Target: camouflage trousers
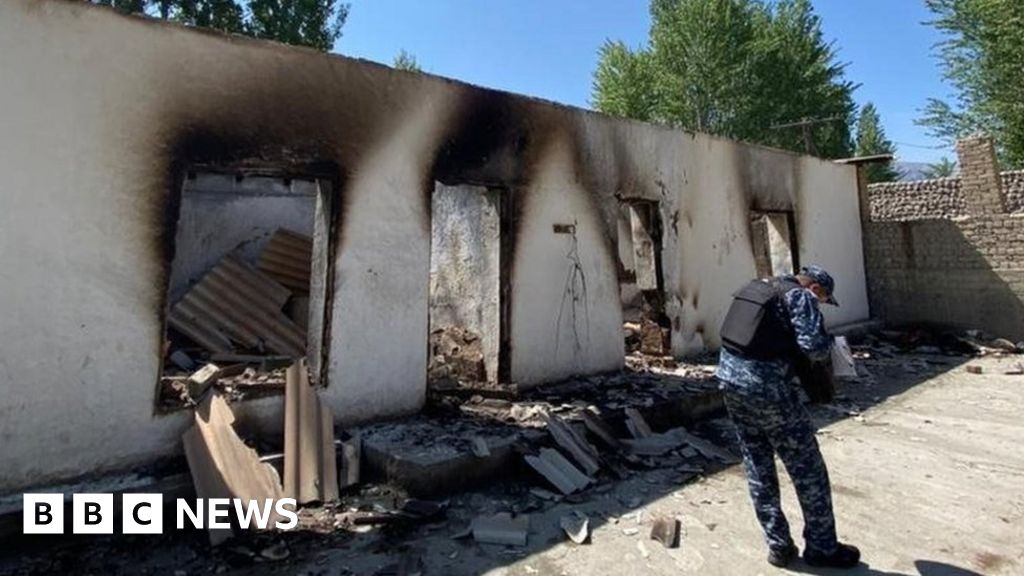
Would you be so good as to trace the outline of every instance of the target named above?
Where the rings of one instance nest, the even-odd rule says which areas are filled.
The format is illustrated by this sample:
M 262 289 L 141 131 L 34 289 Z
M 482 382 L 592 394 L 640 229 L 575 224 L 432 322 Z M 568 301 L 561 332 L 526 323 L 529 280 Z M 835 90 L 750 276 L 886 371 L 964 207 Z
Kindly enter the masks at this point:
M 783 378 L 765 378 L 751 388 L 723 381 L 722 390 L 726 407 L 735 425 L 744 461 L 750 493 L 757 518 L 763 529 L 768 546 L 775 551 L 793 544 L 788 522 L 781 507 L 779 482 L 774 457 L 777 453 L 793 481 L 805 522 L 804 537 L 807 549 L 826 554 L 832 553 L 837 547 L 837 541 L 829 478 L 807 411 L 800 401 L 795 387 Z

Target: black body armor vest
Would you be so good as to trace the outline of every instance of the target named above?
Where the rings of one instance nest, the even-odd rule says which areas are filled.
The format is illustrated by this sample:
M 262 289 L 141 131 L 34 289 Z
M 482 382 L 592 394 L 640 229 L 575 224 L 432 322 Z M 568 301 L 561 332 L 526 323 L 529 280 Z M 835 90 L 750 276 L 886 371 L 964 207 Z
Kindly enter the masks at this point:
M 785 307 L 777 304 L 785 293 L 801 286 L 797 281 L 791 279 L 773 278 L 766 280 L 754 279 L 733 295 L 733 301 L 727 313 L 721 329 L 722 346 L 739 357 L 757 360 L 793 359 L 798 351 L 793 330 L 788 318 L 781 317 L 778 310 Z

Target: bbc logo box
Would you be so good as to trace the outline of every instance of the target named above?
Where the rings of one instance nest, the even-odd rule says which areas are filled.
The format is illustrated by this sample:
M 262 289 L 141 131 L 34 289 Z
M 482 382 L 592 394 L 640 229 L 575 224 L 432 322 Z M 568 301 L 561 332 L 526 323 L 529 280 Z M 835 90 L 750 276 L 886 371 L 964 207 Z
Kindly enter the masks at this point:
M 117 514 L 113 493 L 101 494 L 73 494 L 71 504 L 71 532 L 75 534 L 113 534 L 115 530 L 115 518 Z M 65 503 L 64 494 L 23 494 L 23 534 L 63 534 L 65 530 Z M 163 496 L 159 494 L 123 494 L 121 500 L 121 532 L 125 534 L 161 534 L 163 530 Z

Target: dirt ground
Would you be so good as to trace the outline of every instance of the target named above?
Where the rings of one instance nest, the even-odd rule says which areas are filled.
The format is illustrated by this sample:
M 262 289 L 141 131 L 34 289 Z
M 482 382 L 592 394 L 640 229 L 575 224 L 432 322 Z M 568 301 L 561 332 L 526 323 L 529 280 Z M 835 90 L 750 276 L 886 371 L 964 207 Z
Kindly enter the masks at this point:
M 170 574 L 176 576 L 208 574 L 423 574 L 556 575 L 675 574 L 738 575 L 780 573 L 764 561 L 765 550 L 748 498 L 741 465 L 702 475 L 687 474 L 685 465 L 666 459 L 666 466 L 633 472 L 621 480 L 607 480 L 581 494 L 555 501 L 531 497 L 529 489 L 543 486 L 539 478 L 510 480 L 486 490 L 451 497 L 446 517 L 433 523 L 352 530 L 330 528 L 336 509 L 316 509 L 303 518 L 306 529 L 282 534 L 254 534 L 211 551 L 202 532 L 184 532 L 153 536 L 11 538 L 0 544 L 0 574 Z M 843 383 L 838 403 L 811 409 L 832 480 L 840 538 L 862 548 L 863 564 L 847 573 L 816 570 L 796 561 L 793 572 L 830 574 L 950 576 L 1024 574 L 1024 453 L 1018 448 L 1024 440 L 1024 375 L 1003 374 L 1024 359 L 1018 355 L 978 358 L 931 353 L 905 354 L 883 347 L 862 352 L 863 377 Z M 530 530 L 526 547 L 486 545 L 456 538 L 476 515 L 506 511 L 530 514 Z M 682 525 L 681 546 L 669 550 L 649 537 L 652 524 L 657 516 L 677 517 Z M 559 518 L 574 511 L 587 515 L 592 532 L 588 544 L 570 543 L 559 527 Z M 799 546 L 802 523 L 789 480 L 783 474 L 784 502 Z M 363 502 L 374 493 L 382 502 L 395 496 L 375 487 L 358 495 Z M 709 423 L 711 429 L 728 429 L 727 420 Z M 982 374 L 968 373 L 966 366 L 981 366 Z

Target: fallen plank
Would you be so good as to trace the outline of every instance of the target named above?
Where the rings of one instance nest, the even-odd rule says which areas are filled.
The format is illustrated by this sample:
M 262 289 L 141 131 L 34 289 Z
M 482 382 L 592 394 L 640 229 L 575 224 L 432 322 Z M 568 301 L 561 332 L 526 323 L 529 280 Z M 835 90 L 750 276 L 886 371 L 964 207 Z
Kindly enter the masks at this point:
M 551 415 L 545 412 L 541 415 L 549 432 L 561 448 L 567 451 L 586 473 L 592 475 L 598 472 L 600 468 L 596 451 L 586 440 L 579 436 L 574 429 L 564 423 L 559 417 Z
M 271 465 L 260 461 L 258 454 L 241 440 L 233 429 L 234 416 L 225 399 L 218 393 L 214 392 L 196 409 L 194 426 L 184 433 L 183 440 L 185 452 L 196 493 L 199 498 L 239 498 L 244 502 L 255 501 L 262 508 L 267 500 L 273 501 L 282 498 L 282 490 L 279 477 Z M 216 546 L 230 537 L 233 532 L 229 529 L 210 530 L 210 542 Z M 269 525 L 273 525 L 278 519 L 278 513 L 271 508 Z

